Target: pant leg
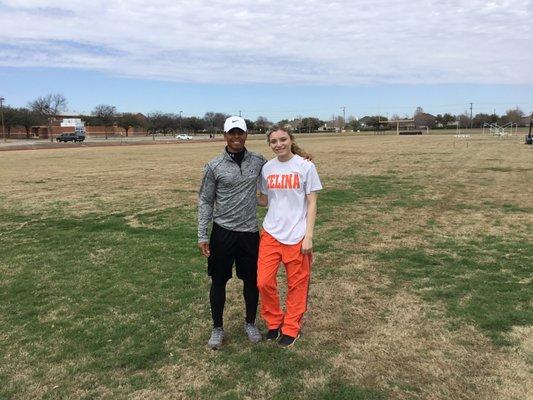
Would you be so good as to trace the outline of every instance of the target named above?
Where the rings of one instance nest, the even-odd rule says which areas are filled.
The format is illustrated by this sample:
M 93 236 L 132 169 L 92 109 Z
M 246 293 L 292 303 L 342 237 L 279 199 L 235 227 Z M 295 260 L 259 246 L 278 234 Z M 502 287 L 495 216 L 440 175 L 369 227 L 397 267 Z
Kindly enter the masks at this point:
M 210 302 L 213 325 L 213 327 L 223 327 L 223 314 L 226 297 L 226 286 L 227 280 L 212 280 L 209 296 Z
M 243 282 L 243 295 L 245 303 L 246 315 L 246 323 L 255 323 L 258 305 L 259 294 L 257 286 L 257 268 L 259 241 L 259 232 L 238 232 L 239 239 L 237 245 L 236 258 L 235 262 L 237 275 Z
M 285 245 L 283 248 L 283 256 L 282 260 L 285 265 L 287 276 L 288 289 L 286 303 L 286 312 L 282 329 L 283 334 L 295 337 L 299 334 L 301 327 L 301 322 L 304 314 L 307 309 L 308 290 L 309 286 L 311 267 L 311 254 L 301 254 L 301 243 L 289 246 Z
M 210 247 L 211 253 L 208 259 L 208 273 L 212 280 L 209 296 L 212 318 L 214 327 L 223 327 L 223 314 L 226 297 L 226 283 L 232 276 L 232 266 L 235 259 L 236 233 L 221 227 L 214 223 L 210 239 Z
M 246 311 L 245 321 L 248 323 L 255 323 L 256 318 L 259 299 L 259 292 L 257 286 L 256 280 L 252 281 L 243 280 L 243 295 L 245 303 L 245 313 Z
M 261 300 L 260 305 L 260 310 L 261 316 L 265 321 L 268 329 L 275 329 L 281 326 L 285 317 L 280 306 L 279 295 L 277 287 L 277 274 L 282 257 L 281 248 L 281 244 L 274 239 L 271 235 L 263 231 L 261 237 L 259 248 L 257 283 Z

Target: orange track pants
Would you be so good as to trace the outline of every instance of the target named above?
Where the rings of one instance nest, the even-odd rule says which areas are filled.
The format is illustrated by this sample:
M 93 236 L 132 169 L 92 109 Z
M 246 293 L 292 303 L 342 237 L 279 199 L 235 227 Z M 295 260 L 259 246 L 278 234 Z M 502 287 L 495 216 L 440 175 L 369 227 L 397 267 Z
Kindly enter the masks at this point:
M 312 254 L 301 254 L 302 242 L 292 245 L 286 245 L 279 242 L 267 232 L 263 231 L 261 235 L 259 250 L 257 283 L 260 295 L 261 303 L 260 309 L 261 317 L 265 320 L 268 329 L 276 329 L 280 327 L 283 334 L 295 337 L 299 334 L 301 327 L 301 320 L 307 308 L 308 289 L 310 278 Z M 281 261 L 285 266 L 287 277 L 288 289 L 286 301 L 286 313 L 283 312 L 280 306 L 279 293 L 277 287 L 277 273 Z

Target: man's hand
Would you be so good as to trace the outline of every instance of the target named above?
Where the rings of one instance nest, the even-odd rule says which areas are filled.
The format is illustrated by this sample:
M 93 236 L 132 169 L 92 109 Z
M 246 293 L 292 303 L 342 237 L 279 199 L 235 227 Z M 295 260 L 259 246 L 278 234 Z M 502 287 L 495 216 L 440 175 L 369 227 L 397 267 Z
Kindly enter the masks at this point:
M 209 257 L 210 253 L 209 242 L 200 242 L 199 241 L 198 246 L 202 255 L 206 257 Z
M 304 237 L 302 244 L 301 251 L 302 254 L 307 254 L 312 253 L 313 245 L 313 243 L 312 238 Z

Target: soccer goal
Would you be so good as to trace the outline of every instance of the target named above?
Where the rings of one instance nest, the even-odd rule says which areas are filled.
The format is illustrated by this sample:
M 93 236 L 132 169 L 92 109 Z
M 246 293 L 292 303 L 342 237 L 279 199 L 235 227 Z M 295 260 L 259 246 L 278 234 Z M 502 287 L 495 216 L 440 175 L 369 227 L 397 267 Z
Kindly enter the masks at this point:
M 518 124 L 510 122 L 501 126 L 496 123 L 484 123 L 483 126 L 483 132 L 482 130 L 483 135 L 487 133 L 491 135 L 501 137 L 510 136 L 514 133 L 516 136 L 518 133 Z

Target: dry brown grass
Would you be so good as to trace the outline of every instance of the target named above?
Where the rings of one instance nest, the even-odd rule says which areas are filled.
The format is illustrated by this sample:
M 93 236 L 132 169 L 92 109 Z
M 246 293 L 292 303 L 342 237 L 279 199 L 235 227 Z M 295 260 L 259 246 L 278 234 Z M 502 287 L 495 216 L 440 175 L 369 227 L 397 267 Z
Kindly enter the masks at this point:
M 387 390 L 394 399 L 418 398 L 423 399 L 510 399 L 526 399 L 532 376 L 525 360 L 525 348 L 518 353 L 495 348 L 488 339 L 472 326 L 464 326 L 452 332 L 447 326 L 448 320 L 441 306 L 424 304 L 419 298 L 405 292 L 401 292 L 391 297 L 380 293 L 379 289 L 387 285 L 387 278 L 381 279 L 375 268 L 370 264 L 366 266 L 374 273 L 358 273 L 356 277 L 315 282 L 313 286 L 312 312 L 306 325 L 307 336 L 320 347 L 332 340 L 343 349 L 332 361 L 334 374 L 355 382 L 364 387 L 377 387 Z M 321 332 L 328 332 L 328 337 L 324 337 Z
M 518 342 L 514 348 L 497 348 L 472 325 L 450 331 L 443 305 L 425 303 L 406 288 L 392 295 L 387 290 L 390 280 L 382 265 L 360 253 L 362 249 L 372 252 L 383 248 L 424 246 L 427 238 L 411 233 L 435 220 L 438 228 L 433 235 L 474 238 L 481 233 L 503 235 L 519 231 L 530 232 L 532 220 L 494 208 L 507 203 L 525 205 L 531 204 L 533 182 L 532 151 L 515 139 L 503 140 L 491 137 L 476 136 L 467 144 L 447 136 L 415 137 L 382 136 L 302 138 L 299 144 L 313 154 L 325 188 L 332 187 L 350 177 L 397 174 L 423 187 L 423 198 L 432 200 L 431 206 L 413 210 L 401 209 L 394 213 L 380 213 L 378 208 L 360 209 L 356 216 L 349 210 L 338 209 L 340 219 L 317 228 L 317 237 L 347 225 L 372 220 L 380 239 L 355 241 L 341 254 L 317 254 L 316 273 L 335 270 L 321 278 L 313 278 L 309 311 L 305 318 L 304 339 L 310 345 L 294 348 L 298 354 L 311 356 L 330 346 L 342 349 L 323 361 L 331 365 L 329 372 L 304 374 L 301 384 L 307 388 L 320 388 L 332 377 L 344 378 L 359 386 L 386 390 L 393 399 L 525 399 L 533 393 L 531 367 L 533 340 L 531 327 L 516 328 L 510 336 Z M 222 143 L 169 145 L 4 152 L 0 158 L 0 199 L 2 208 L 24 215 L 51 215 L 57 212 L 72 216 L 123 214 L 131 227 L 146 226 L 139 218 L 144 213 L 178 206 L 194 212 L 202 165 L 222 150 Z M 156 387 L 133 391 L 128 398 L 146 399 L 187 398 L 187 392 L 205 389 L 214 373 L 231 377 L 217 353 L 197 350 L 175 354 L 179 362 L 158 369 L 162 381 Z M 33 385 L 26 392 L 34 398 L 42 398 L 42 386 L 53 385 L 55 374 L 65 374 L 61 367 L 46 373 L 41 383 L 31 382 L 32 367 L 15 362 L 15 355 L 11 354 L 13 379 Z M 226 317 L 230 330 L 241 329 L 242 304 L 239 283 L 230 282 Z M 266 398 L 279 387 L 280 381 L 266 372 L 256 378 L 258 398 Z M 191 348 L 203 346 L 210 321 L 199 321 L 185 328 L 190 332 Z M 21 224 L 10 221 L 0 221 L 0 237 L 21 228 Z M 249 139 L 248 147 L 271 157 L 263 140 Z M 91 255 L 97 265 L 106 265 L 106 249 L 99 249 Z M 388 197 L 375 200 L 382 209 L 388 207 Z M 169 340 L 169 348 L 181 338 L 178 326 L 175 337 Z M 449 204 L 467 204 L 469 208 L 450 210 Z M 234 392 L 246 398 L 246 389 L 237 386 Z M 111 393 L 103 386 L 97 393 L 103 398 Z M 84 396 L 84 389 L 69 393 L 74 397 Z M 90 383 L 95 377 L 80 377 Z

